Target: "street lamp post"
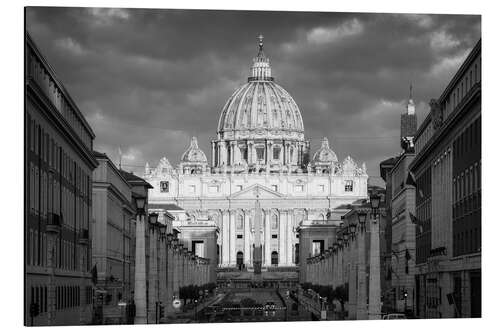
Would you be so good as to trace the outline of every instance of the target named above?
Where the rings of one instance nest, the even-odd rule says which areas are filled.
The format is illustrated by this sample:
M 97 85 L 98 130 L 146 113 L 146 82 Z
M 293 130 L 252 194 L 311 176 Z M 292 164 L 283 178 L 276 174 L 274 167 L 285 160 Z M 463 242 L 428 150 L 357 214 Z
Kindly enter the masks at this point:
M 154 213 L 150 213 L 148 217 L 149 221 L 149 258 L 148 281 L 149 279 L 148 288 L 148 321 L 153 321 L 157 324 L 157 306 L 154 305 L 158 302 L 158 233 L 157 231 L 158 227 L 158 214 Z
M 368 319 L 380 319 L 381 311 L 381 292 L 380 269 L 380 264 L 379 231 L 380 227 L 379 218 L 379 214 L 380 196 L 375 193 L 370 196 L 370 201 L 372 212 L 370 227 L 370 268 L 369 291 L 369 307 L 368 312 L 369 314 Z
M 366 277 L 366 268 L 365 247 L 366 223 L 367 213 L 363 211 L 357 211 L 358 227 L 358 264 L 357 283 L 358 285 L 356 317 L 357 320 L 363 320 L 367 319 L 367 302 Z

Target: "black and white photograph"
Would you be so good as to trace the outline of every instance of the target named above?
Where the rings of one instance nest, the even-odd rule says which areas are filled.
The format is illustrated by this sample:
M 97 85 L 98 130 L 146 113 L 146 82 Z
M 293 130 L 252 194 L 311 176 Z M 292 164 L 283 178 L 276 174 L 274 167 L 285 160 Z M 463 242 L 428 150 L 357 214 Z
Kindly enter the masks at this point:
M 232 323 L 227 329 L 238 329 L 237 323 L 261 322 L 346 321 L 482 318 L 482 308 L 482 125 L 482 15 L 465 13 L 413 13 L 271 10 L 152 8 L 129 8 L 117 7 L 26 6 L 18 13 L 24 20 L 23 113 L 23 143 L 24 243 L 18 258 L 24 264 L 23 326 L 55 326 Z

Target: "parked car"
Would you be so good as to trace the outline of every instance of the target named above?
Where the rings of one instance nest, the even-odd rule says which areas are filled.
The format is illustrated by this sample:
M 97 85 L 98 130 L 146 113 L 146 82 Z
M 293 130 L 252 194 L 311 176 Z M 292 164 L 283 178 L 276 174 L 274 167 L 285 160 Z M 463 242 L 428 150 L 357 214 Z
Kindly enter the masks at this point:
M 407 319 L 406 315 L 402 313 L 389 313 L 391 314 L 387 314 L 383 315 L 382 319 L 385 320 L 392 320 L 403 319 Z

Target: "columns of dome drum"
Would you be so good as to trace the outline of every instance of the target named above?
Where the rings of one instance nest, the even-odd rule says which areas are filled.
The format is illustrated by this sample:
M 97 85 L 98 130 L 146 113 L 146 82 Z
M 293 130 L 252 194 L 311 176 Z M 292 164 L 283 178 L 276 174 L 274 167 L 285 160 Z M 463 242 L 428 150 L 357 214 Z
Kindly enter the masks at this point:
M 238 142 L 236 141 L 235 142 L 234 160 L 234 164 L 238 164 L 241 163 L 241 152 L 238 146 Z
M 214 167 L 216 166 L 215 159 L 216 161 L 216 144 L 213 140 L 211 143 L 212 149 L 211 162 L 211 166 Z
M 271 162 L 272 154 L 273 154 L 272 149 L 272 144 L 271 142 L 266 140 L 266 163 L 268 166 Z

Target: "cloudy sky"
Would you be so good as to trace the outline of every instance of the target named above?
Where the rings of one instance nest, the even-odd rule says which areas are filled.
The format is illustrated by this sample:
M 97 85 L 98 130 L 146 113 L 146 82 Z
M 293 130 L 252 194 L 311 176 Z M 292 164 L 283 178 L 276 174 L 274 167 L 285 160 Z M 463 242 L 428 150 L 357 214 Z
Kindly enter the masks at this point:
M 118 146 L 122 151 L 124 168 L 140 173 L 145 162 L 155 166 L 163 155 L 176 165 L 191 136 L 197 136 L 201 147 L 210 159 L 210 138 L 215 137 L 219 114 L 224 104 L 235 89 L 246 82 L 252 59 L 257 53 L 256 35 L 264 34 L 264 52 L 269 56 L 276 81 L 290 93 L 301 109 L 306 134 L 314 150 L 319 146 L 322 137 L 327 136 L 340 159 L 350 155 L 358 162 L 366 161 L 370 176 L 379 177 L 378 165 L 380 161 L 399 152 L 399 116 L 404 109 L 411 82 L 420 124 L 428 111 L 427 101 L 440 94 L 481 35 L 480 16 L 279 12 L 205 11 L 74 8 L 27 8 L 26 13 L 27 29 L 72 96 L 96 133 L 95 149 L 107 153 L 113 160 L 118 161 Z

